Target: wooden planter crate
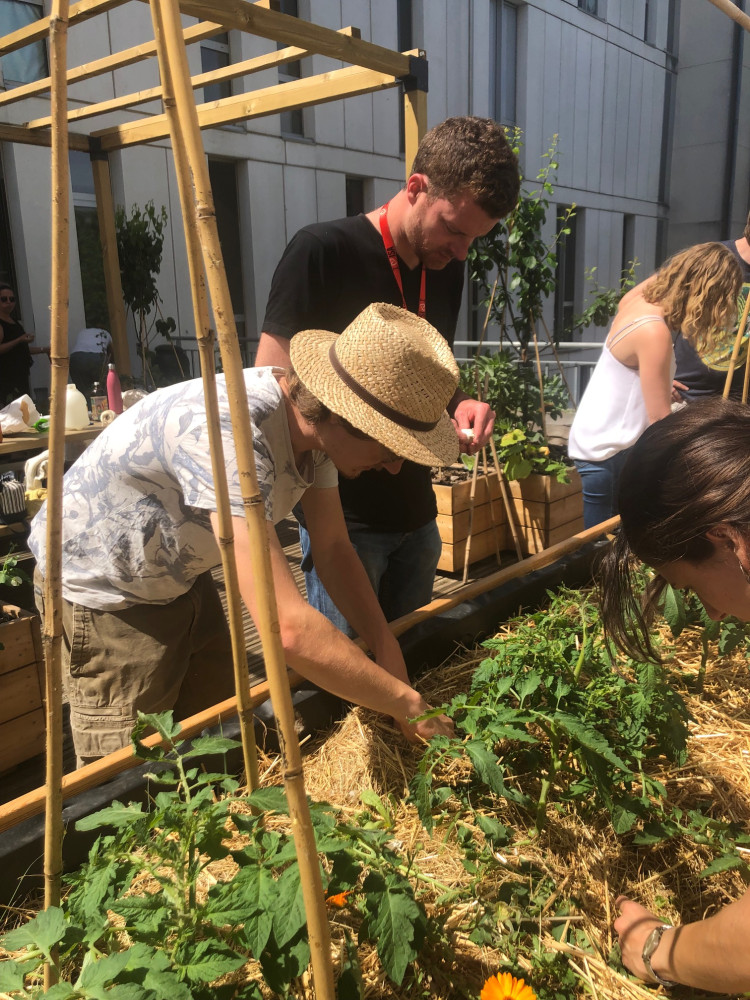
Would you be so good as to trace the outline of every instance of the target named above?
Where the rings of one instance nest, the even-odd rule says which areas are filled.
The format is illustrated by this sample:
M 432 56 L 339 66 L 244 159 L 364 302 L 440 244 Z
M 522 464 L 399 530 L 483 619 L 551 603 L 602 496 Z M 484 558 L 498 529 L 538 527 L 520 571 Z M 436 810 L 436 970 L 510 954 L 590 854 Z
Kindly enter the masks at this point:
M 0 773 L 44 751 L 45 742 L 45 723 L 43 703 L 44 681 L 44 667 L 39 617 L 12 605 L 0 605 L 4 612 L 16 615 L 15 620 L 0 624 L 0 683 L 3 687 L 0 702 Z
M 470 519 L 470 498 L 472 484 L 470 480 L 449 484 L 433 484 L 438 510 L 437 523 L 443 545 L 438 570 L 446 572 L 456 572 L 463 569 Z M 496 472 L 478 475 L 473 515 L 470 563 L 476 562 L 506 548 L 508 544 L 508 526 Z
M 521 535 L 526 545 L 526 554 L 533 554 L 551 546 L 583 529 L 583 502 L 580 476 L 574 467 L 568 470 L 569 483 L 560 483 L 551 476 L 533 474 L 525 479 L 511 482 L 510 487 Z

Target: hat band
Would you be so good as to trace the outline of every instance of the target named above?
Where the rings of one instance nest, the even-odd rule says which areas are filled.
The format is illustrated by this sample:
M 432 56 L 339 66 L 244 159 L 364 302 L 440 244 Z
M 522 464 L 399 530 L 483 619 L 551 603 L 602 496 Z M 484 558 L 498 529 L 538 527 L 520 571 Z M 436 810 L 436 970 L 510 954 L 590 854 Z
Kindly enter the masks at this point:
M 373 395 L 363 386 L 343 367 L 336 354 L 334 341 L 329 349 L 329 358 L 334 370 L 348 388 L 360 399 L 382 416 L 408 430 L 425 432 L 433 430 L 439 422 L 439 418 L 434 422 L 417 420 L 392 408 Z

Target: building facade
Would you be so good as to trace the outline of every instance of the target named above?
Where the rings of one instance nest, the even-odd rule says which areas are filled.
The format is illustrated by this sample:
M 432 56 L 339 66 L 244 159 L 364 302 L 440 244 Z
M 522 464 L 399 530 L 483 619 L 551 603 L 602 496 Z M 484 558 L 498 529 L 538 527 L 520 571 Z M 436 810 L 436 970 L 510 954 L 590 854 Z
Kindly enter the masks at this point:
M 554 207 L 576 206 L 575 222 L 561 254 L 556 302 L 550 299 L 548 322 L 583 309 L 587 293 L 586 270 L 595 266 L 600 285 L 616 285 L 628 261 L 637 259 L 642 277 L 672 249 L 739 230 L 747 210 L 749 136 L 747 52 L 741 30 L 706 0 L 339 0 L 282 0 L 281 11 L 335 29 L 355 25 L 363 38 L 396 50 L 424 49 L 429 63 L 428 124 L 459 113 L 490 116 L 523 130 L 522 164 L 531 184 L 553 136 L 558 136 L 559 167 L 554 183 Z M 372 208 L 386 200 L 404 181 L 401 96 L 393 89 L 203 131 L 235 317 L 250 360 L 260 330 L 273 270 L 288 240 L 301 225 Z M 4 142 L 1 150 L 0 277 L 17 285 L 22 323 L 44 344 L 49 340 L 50 260 L 50 153 L 45 147 Z M 159 284 L 163 315 L 175 318 L 176 334 L 188 348 L 194 333 L 188 271 L 175 172 L 168 141 L 127 148 L 110 156 L 114 201 L 128 212 L 151 201 L 168 214 Z M 70 337 L 83 326 L 103 324 L 92 175 L 87 153 L 71 152 Z M 159 82 L 156 61 L 151 58 L 70 86 L 69 107 L 81 115 L 91 106 L 135 91 L 146 92 L 140 105 L 70 122 L 71 131 L 88 132 L 162 112 L 161 104 L 146 93 Z M 153 38 L 148 5 L 132 1 L 70 28 L 68 65 L 72 67 Z M 275 51 L 275 43 L 233 30 L 189 46 L 190 69 L 195 74 Z M 195 91 L 198 103 L 338 68 L 333 59 L 316 55 Z M 48 74 L 47 54 L 41 42 L 0 59 L 4 86 L 9 89 Z M 0 0 L 0 34 L 45 14 L 42 0 Z M 43 122 L 50 111 L 47 96 L 0 106 L 0 123 Z M 468 353 L 475 326 L 468 294 L 458 336 L 457 355 Z M 44 358 L 36 363 L 32 383 L 43 390 L 50 376 Z M 554 232 L 555 211 L 549 211 L 548 234 Z M 134 337 L 131 362 L 138 372 Z

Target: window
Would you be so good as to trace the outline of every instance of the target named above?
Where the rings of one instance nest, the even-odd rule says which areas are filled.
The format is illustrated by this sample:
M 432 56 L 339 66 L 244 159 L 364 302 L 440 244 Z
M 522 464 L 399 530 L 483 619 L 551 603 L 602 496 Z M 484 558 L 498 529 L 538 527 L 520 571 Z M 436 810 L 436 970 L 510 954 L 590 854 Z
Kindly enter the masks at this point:
M 0 280 L 17 289 L 17 284 L 10 225 L 5 183 L 2 167 L 2 161 L 0 157 Z
M 202 42 L 200 47 L 202 69 L 204 73 L 230 66 L 230 50 L 228 33 L 224 32 Z M 232 96 L 232 87 L 230 79 L 212 84 L 203 87 L 203 102 L 205 103 Z
M 635 258 L 635 226 L 636 216 L 631 214 L 625 214 L 623 217 L 623 237 L 622 246 L 621 269 L 623 276 L 629 269 Z
M 0 60 L 5 87 L 31 82 L 49 76 L 46 45 L 44 41 L 38 41 L 3 56 Z M 43 17 L 44 12 L 42 3 L 25 0 L 0 0 L 0 29 L 3 34 L 7 34 L 33 23 Z
M 346 216 L 356 216 L 365 212 L 365 183 L 363 178 L 355 177 L 346 177 Z
M 86 152 L 70 150 L 69 157 L 74 213 L 86 326 L 109 328 L 109 319 L 93 177 L 90 159 Z
M 245 334 L 245 310 L 243 284 L 242 246 L 240 234 L 240 212 L 238 196 L 236 164 L 232 161 L 209 158 L 208 163 L 210 180 L 215 206 L 216 222 L 238 336 L 242 346 Z
M 595 16 L 599 16 L 599 4 L 598 0 L 578 0 L 578 8 L 585 11 L 585 12 Z
M 301 108 L 281 112 L 281 134 L 285 135 L 305 137 L 303 112 Z M 281 65 L 278 69 L 279 82 L 288 82 L 302 77 L 302 69 L 300 59 Z M 298 0 L 280 0 L 280 12 L 295 17 L 299 18 L 299 5 Z M 276 48 L 286 47 L 280 44 Z
M 565 331 L 570 328 L 575 312 L 577 229 L 580 218 L 580 209 L 577 214 L 570 217 L 567 223 L 570 232 L 560 240 L 558 247 L 556 273 L 556 284 L 554 308 L 554 327 L 556 340 L 564 339 Z M 570 206 L 558 206 L 558 226 L 559 226 Z
M 644 39 L 648 45 L 655 45 L 657 28 L 658 6 L 657 0 L 645 0 L 644 29 Z
M 502 0 L 496 0 L 494 7 L 495 19 L 494 41 L 495 63 L 494 118 L 501 123 L 511 125 L 516 123 L 516 84 L 517 62 L 517 7 Z

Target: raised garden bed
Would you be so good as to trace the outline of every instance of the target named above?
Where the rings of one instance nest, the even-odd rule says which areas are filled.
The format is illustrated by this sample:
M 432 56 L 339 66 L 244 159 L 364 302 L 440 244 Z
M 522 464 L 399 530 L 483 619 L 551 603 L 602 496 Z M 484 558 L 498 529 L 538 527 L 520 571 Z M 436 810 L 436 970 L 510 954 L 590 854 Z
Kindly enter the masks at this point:
M 3 687 L 0 702 L 0 773 L 42 752 L 45 744 L 45 728 L 43 702 L 44 682 L 44 667 L 39 617 L 13 605 L 1 604 L 0 609 L 0 683 Z

